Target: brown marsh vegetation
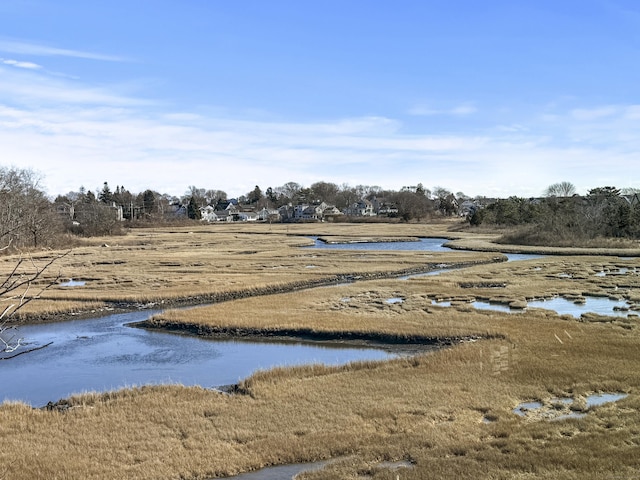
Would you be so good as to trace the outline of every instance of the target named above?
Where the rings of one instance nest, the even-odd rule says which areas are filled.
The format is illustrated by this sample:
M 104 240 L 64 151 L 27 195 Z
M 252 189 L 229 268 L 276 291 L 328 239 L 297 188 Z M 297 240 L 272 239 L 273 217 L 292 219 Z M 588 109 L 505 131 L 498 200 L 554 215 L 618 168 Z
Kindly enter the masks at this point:
M 517 314 L 473 309 L 473 299 L 518 304 L 530 299 L 563 296 L 576 301 L 590 295 L 625 298 L 633 305 L 640 302 L 640 259 L 609 255 L 558 255 L 518 262 L 488 263 L 496 254 L 459 252 L 365 252 L 294 249 L 308 243 L 304 235 L 353 237 L 451 235 L 444 226 L 406 225 L 367 225 L 244 226 L 240 229 L 204 227 L 201 231 L 136 231 L 108 247 L 86 245 L 57 265 L 69 277 L 88 280 L 85 288 L 47 290 L 45 305 L 71 306 L 78 311 L 109 307 L 110 302 L 170 302 L 214 298 L 218 292 L 268 292 L 259 289 L 276 286 L 271 295 L 250 296 L 187 310 L 169 310 L 151 320 L 152 326 L 191 329 L 206 335 L 296 335 L 340 339 L 355 333 L 384 341 L 457 339 L 452 347 L 381 362 L 361 362 L 340 367 L 310 366 L 260 371 L 240 383 L 235 394 L 176 386 L 148 387 L 71 397 L 68 409 L 47 411 L 13 403 L 0 406 L 0 478 L 212 478 L 277 464 L 341 458 L 323 470 L 301 475 L 306 479 L 390 479 L 399 474 L 375 468 L 379 461 L 409 460 L 416 466 L 401 471 L 401 478 L 633 478 L 640 472 L 640 360 L 638 316 L 575 318 L 536 308 Z M 626 399 L 593 409 L 582 419 L 547 421 L 514 415 L 513 408 L 522 401 L 572 397 L 580 410 L 584 396 L 592 392 L 628 392 Z M 480 264 L 436 275 L 404 279 L 382 278 L 383 274 L 428 269 L 431 265 L 475 262 Z M 287 292 L 292 286 L 354 274 L 365 277 L 360 282 Z M 463 242 L 473 243 L 473 233 L 455 233 Z M 435 299 L 452 301 L 451 308 L 431 304 Z M 601 276 L 599 272 L 622 270 L 627 273 Z

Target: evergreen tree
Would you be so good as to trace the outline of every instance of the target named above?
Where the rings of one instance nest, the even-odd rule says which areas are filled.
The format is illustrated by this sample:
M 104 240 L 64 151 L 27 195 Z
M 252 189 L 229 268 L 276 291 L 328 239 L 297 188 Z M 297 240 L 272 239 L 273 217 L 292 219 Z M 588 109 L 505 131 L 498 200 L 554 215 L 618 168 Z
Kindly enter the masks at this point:
M 107 204 L 111 204 L 113 202 L 114 198 L 109 186 L 107 182 L 104 182 L 102 190 L 100 191 L 98 195 L 98 199 L 103 203 Z
M 196 220 L 200 220 L 201 218 L 201 213 L 200 208 L 195 198 L 195 196 L 192 196 L 189 201 L 187 208 L 187 212 L 188 218 Z

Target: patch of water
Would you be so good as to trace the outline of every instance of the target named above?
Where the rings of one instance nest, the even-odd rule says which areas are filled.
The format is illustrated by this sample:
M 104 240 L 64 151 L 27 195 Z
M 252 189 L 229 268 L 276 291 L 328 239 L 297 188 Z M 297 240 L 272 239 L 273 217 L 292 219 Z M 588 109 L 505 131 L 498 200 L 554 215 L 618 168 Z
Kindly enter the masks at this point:
M 419 278 L 423 277 L 440 275 L 442 273 L 458 270 L 460 268 L 449 268 L 449 266 L 445 264 L 435 266 L 437 269 L 426 272 L 414 274 L 406 275 L 397 278 L 400 280 L 408 280 L 412 278 Z
M 318 239 L 318 237 L 308 237 L 314 240 L 314 245 L 305 248 L 335 249 L 342 250 L 376 250 L 399 251 L 431 251 L 435 252 L 450 251 L 454 251 L 454 249 L 444 246 L 448 241 L 447 239 L 432 237 L 422 237 L 419 241 L 397 242 L 374 242 L 352 243 L 326 243 Z M 507 257 L 507 261 L 520 261 L 544 258 L 544 255 L 536 254 L 506 253 L 502 253 Z M 443 270 L 436 271 L 417 275 L 436 275 Z M 465 250 L 455 250 L 459 252 L 465 252 Z
M 62 287 L 77 287 L 86 285 L 86 281 L 78 281 L 71 279 L 68 280 L 68 281 L 57 284 Z
M 304 463 L 279 466 L 265 468 L 257 471 L 230 477 L 223 477 L 227 480 L 295 480 L 302 473 L 318 470 L 335 461 L 335 459 L 310 463 Z M 382 470 L 396 471 L 402 469 L 411 469 L 416 466 L 411 462 L 404 459 L 399 461 L 384 461 L 377 464 L 374 468 Z
M 586 400 L 586 404 L 587 408 L 589 408 L 621 400 L 627 397 L 627 394 L 617 393 L 601 393 L 599 394 L 595 394 L 588 396 Z
M 524 311 L 524 309 L 513 309 L 506 305 L 479 301 L 475 301 L 471 304 L 474 308 L 479 309 L 497 311 L 511 313 L 519 313 Z
M 563 413 L 574 403 L 574 399 L 570 398 L 556 398 L 551 400 L 551 405 L 545 405 L 540 401 L 524 402 L 513 409 L 513 413 L 519 416 L 526 416 L 530 412 L 536 414 L 544 408 L 545 412 L 544 418 L 554 421 L 559 421 L 569 419 L 577 419 L 586 417 L 586 413 L 580 412 L 575 412 Z M 619 393 L 599 393 L 590 395 L 586 397 L 586 408 L 588 409 L 608 403 L 619 401 L 627 397 L 627 394 Z M 559 406 L 560 410 L 555 409 Z M 558 414 L 554 414 L 557 410 Z
M 554 311 L 559 314 L 568 314 L 578 318 L 584 313 L 594 313 L 602 315 L 624 317 L 628 316 L 628 312 L 629 304 L 624 300 L 614 300 L 604 297 L 585 297 L 585 302 L 581 304 L 577 304 L 573 301 L 561 297 L 557 297 L 552 299 L 535 301 L 528 302 L 528 307 L 540 308 Z
M 585 297 L 584 303 L 575 303 L 575 301 L 566 299 L 561 297 L 551 299 L 531 301 L 527 303 L 526 308 L 513 308 L 507 305 L 482 301 L 475 301 L 470 304 L 475 308 L 479 309 L 510 313 L 520 313 L 524 312 L 529 308 L 539 308 L 554 311 L 560 315 L 568 314 L 580 319 L 581 314 L 589 313 L 593 313 L 606 316 L 627 317 L 629 314 L 630 305 L 624 300 L 614 300 L 604 297 Z M 444 307 L 450 307 L 452 302 L 438 302 L 432 299 L 432 305 L 436 305 Z
M 543 407 L 543 403 L 536 401 L 529 402 L 524 402 L 518 405 L 513 411 L 516 414 L 520 416 L 525 416 L 527 411 L 539 409 Z
M 231 477 L 223 477 L 229 480 L 282 480 L 295 479 L 300 473 L 318 470 L 326 466 L 329 461 L 322 461 L 318 462 L 294 464 L 290 465 L 278 466 L 265 468 L 257 471 L 243 474 Z
M 624 275 L 630 272 L 634 274 L 638 273 L 636 269 L 635 268 L 631 269 L 626 267 L 621 267 L 623 268 L 615 269 L 607 269 L 599 272 L 595 274 L 595 276 L 600 277 L 612 276 L 617 275 Z
M 383 242 L 344 243 L 326 243 L 320 240 L 316 237 L 309 237 L 314 240 L 315 245 L 301 248 L 312 248 L 342 250 L 375 250 L 398 251 L 452 251 L 452 249 L 444 246 L 447 240 L 442 238 L 422 238 L 417 241 Z
M 528 254 L 508 253 L 503 254 L 507 257 L 507 261 L 520 261 L 540 259 L 545 257 L 544 255 L 536 254 Z
M 393 297 L 385 300 L 386 303 L 389 304 L 394 304 L 403 303 L 404 301 L 404 299 L 400 297 Z
M 437 300 L 433 300 L 432 299 L 431 304 L 435 306 L 447 307 L 451 307 L 452 305 L 451 301 L 442 301 L 438 302 Z
M 180 335 L 129 327 L 124 324 L 144 320 L 157 312 L 147 310 L 92 319 L 37 325 L 28 325 L 20 328 L 20 336 L 31 342 L 26 348 L 33 348 L 53 342 L 49 347 L 14 358 L 10 361 L 0 361 L 0 385 L 9 387 L 1 389 L 0 400 L 20 400 L 37 407 L 75 394 L 90 391 L 106 391 L 126 387 L 148 384 L 175 383 L 186 385 L 198 385 L 208 388 L 236 383 L 256 371 L 282 366 L 318 363 L 330 365 L 338 365 L 360 360 L 383 360 L 394 356 L 382 350 L 370 348 L 343 348 L 338 345 L 317 344 L 298 342 L 284 343 L 228 341 L 215 341 L 192 336 Z

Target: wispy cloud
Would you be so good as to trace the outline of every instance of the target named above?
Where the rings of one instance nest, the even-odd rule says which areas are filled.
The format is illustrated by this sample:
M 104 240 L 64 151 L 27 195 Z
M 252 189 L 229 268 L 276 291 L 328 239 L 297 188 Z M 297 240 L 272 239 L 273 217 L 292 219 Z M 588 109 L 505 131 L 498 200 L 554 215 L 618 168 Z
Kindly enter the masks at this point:
M 428 105 L 422 104 L 418 104 L 408 110 L 408 115 L 421 116 L 466 116 L 471 115 L 477 112 L 477 108 L 471 104 L 463 104 L 448 108 L 434 108 Z
M 498 131 L 509 132 L 525 132 L 529 130 L 529 128 L 523 125 L 519 124 L 511 124 L 507 125 L 499 125 L 497 128 Z
M 0 101 L 4 101 L 10 104 L 17 103 L 36 105 L 62 104 L 67 105 L 147 105 L 152 102 L 127 94 L 121 86 L 120 90 L 114 86 L 97 86 L 87 85 L 69 78 L 32 68 L 10 69 L 2 65 L 17 66 L 10 63 L 0 62 Z
M 623 105 L 555 110 L 544 121 L 522 118 L 505 120 L 502 126 L 482 131 L 450 130 L 448 134 L 406 133 L 401 120 L 382 116 L 364 116 L 312 122 L 276 121 L 262 115 L 240 119 L 218 112 L 173 110 L 159 103 L 151 105 L 136 92 L 109 85 L 96 86 L 66 79 L 54 78 L 39 71 L 0 62 L 0 157 L 3 161 L 41 171 L 52 195 L 84 187 L 99 188 L 105 180 L 138 192 L 150 188 L 165 193 L 181 195 L 189 185 L 227 190 L 232 196 L 247 193 L 257 184 L 264 188 L 294 181 L 307 185 L 320 180 L 398 188 L 407 184 L 440 185 L 472 195 L 506 196 L 511 195 L 533 196 L 541 194 L 547 185 L 567 179 L 583 190 L 595 187 L 593 179 L 621 187 L 628 186 L 629 179 L 640 178 L 640 166 L 636 160 L 640 147 L 637 133 L 640 105 Z M 445 111 L 452 115 L 471 114 L 474 110 L 463 105 Z
M 5 40 L 0 40 L 0 50 L 8 53 L 38 56 L 58 56 L 69 57 L 102 61 L 119 62 L 130 61 L 123 56 L 111 55 L 107 54 L 70 49 L 61 48 L 45 45 L 21 41 Z
M 529 132 L 502 132 L 497 135 L 475 136 L 463 133 L 446 136 L 402 134 L 401 130 L 385 129 L 389 119 L 356 118 L 305 124 L 214 118 L 176 113 L 153 117 L 136 108 L 90 108 L 77 105 L 61 110 L 52 108 L 29 111 L 23 108 L 0 108 L 0 155 L 43 172 L 53 193 L 63 193 L 80 187 L 97 188 L 105 181 L 125 185 L 134 192 L 148 188 L 179 195 L 190 185 L 225 189 L 232 195 L 246 193 L 257 184 L 264 188 L 294 181 L 308 185 L 320 179 L 339 183 L 380 185 L 386 188 L 398 188 L 408 183 L 421 181 L 426 185 L 437 184 L 472 194 L 538 196 L 547 185 L 566 178 L 584 189 L 599 186 L 588 182 L 596 175 L 604 181 L 612 171 L 603 158 L 614 164 L 631 165 L 630 153 L 618 148 L 595 148 L 586 144 L 569 147 L 551 144 L 546 137 Z M 639 177 L 638 167 L 626 167 L 625 177 Z M 612 180 L 607 183 L 626 186 Z
M 15 59 L 6 59 L 0 58 L 0 63 L 18 68 L 21 68 L 31 70 L 37 70 L 42 68 L 42 66 L 32 62 L 13 60 Z
M 613 116 L 620 111 L 619 107 L 612 105 L 607 105 L 594 108 L 587 108 L 575 109 L 571 111 L 571 115 L 574 119 L 582 121 L 587 121 L 598 120 L 607 117 Z

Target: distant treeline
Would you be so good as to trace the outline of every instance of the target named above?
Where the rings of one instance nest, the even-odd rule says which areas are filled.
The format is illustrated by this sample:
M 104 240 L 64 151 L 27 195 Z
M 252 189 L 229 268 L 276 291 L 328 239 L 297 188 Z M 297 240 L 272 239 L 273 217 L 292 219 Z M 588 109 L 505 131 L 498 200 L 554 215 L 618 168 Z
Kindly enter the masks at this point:
M 215 208 L 231 204 L 247 211 L 256 211 L 260 209 L 277 209 L 289 205 L 306 205 L 328 204 L 341 211 L 365 199 L 377 198 L 377 205 L 386 206 L 388 213 L 377 221 L 409 221 L 422 220 L 434 215 L 455 215 L 459 212 L 456 198 L 466 198 L 462 192 L 455 195 L 441 187 L 435 187 L 432 191 L 420 185 L 404 187 L 399 191 L 384 190 L 380 187 L 359 185 L 354 187 L 344 184 L 340 186 L 329 182 L 316 182 L 308 188 L 292 181 L 275 188 L 269 187 L 263 192 L 259 186 L 235 199 L 228 199 L 224 190 L 189 187 L 181 198 L 148 189 L 140 193 L 133 193 L 121 185 L 111 189 L 107 182 L 94 192 L 81 187 L 76 191 L 60 195 L 51 200 L 40 186 L 41 178 L 31 170 L 5 167 L 0 166 L 0 252 L 20 248 L 43 248 L 72 245 L 75 237 L 114 235 L 123 233 L 126 227 L 189 223 L 200 220 L 202 209 L 208 206 Z
M 111 189 L 106 181 L 95 193 L 82 187 L 77 191 L 59 195 L 52 201 L 39 186 L 40 178 L 30 170 L 0 167 L 0 251 L 9 251 L 16 248 L 43 248 L 73 245 L 74 237 L 116 235 L 124 232 L 126 227 L 188 223 L 200 220 L 203 209 L 208 206 L 215 210 L 231 203 L 242 211 L 272 211 L 292 205 L 331 205 L 331 211 L 341 213 L 332 221 L 421 221 L 438 216 L 457 216 L 473 225 L 518 227 L 516 241 L 543 244 L 569 244 L 575 240 L 601 237 L 640 238 L 640 207 L 636 190 L 621 192 L 613 187 L 594 188 L 585 196 L 576 196 L 574 186 L 568 182 L 551 185 L 541 199 L 512 198 L 495 200 L 479 197 L 471 198 L 460 192 L 454 193 L 442 187 L 426 188 L 420 183 L 394 191 L 375 186 L 358 185 L 354 187 L 326 182 L 317 182 L 308 187 L 292 182 L 263 191 L 259 186 L 235 199 L 229 199 L 223 190 L 207 189 L 190 186 L 181 198 L 147 189 L 141 193 L 132 193 L 122 186 Z M 373 209 L 362 215 L 356 207 L 362 204 Z
M 640 200 L 637 192 L 631 191 L 624 195 L 615 187 L 608 186 L 591 189 L 586 196 L 575 195 L 563 197 L 552 195 L 537 199 L 529 199 L 514 197 L 496 200 L 485 208 L 476 210 L 469 215 L 469 223 L 474 226 L 483 225 L 510 227 L 517 227 L 505 240 L 512 242 L 542 245 L 575 245 L 577 241 L 585 241 L 601 238 L 613 238 L 640 239 Z

